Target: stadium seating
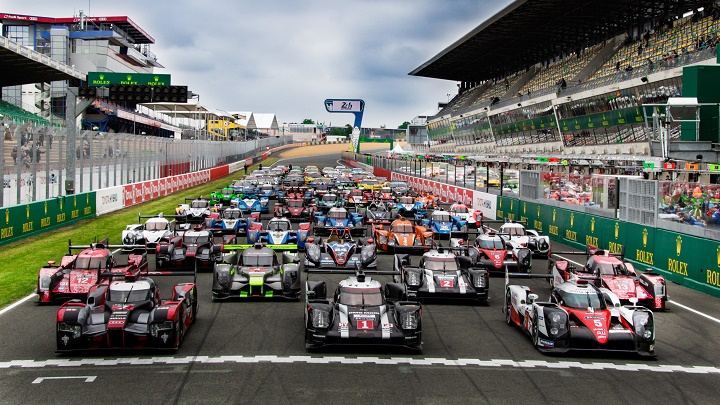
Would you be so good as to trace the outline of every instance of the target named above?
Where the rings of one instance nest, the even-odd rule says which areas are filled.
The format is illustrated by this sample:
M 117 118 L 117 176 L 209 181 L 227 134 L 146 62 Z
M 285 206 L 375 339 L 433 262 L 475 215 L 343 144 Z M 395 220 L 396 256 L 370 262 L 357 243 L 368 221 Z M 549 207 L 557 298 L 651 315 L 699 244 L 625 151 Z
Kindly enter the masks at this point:
M 14 105 L 4 100 L 0 100 L 0 113 L 8 120 L 20 123 L 28 122 L 32 122 L 36 124 L 40 124 L 44 125 L 49 124 L 48 120 L 30 112 Z
M 565 78 L 568 83 L 575 77 L 584 66 L 597 55 L 602 46 L 600 45 L 587 49 L 578 57 L 576 54 L 569 55 L 545 68 L 541 69 L 532 79 L 521 88 L 520 93 L 524 95 L 528 94 L 533 95 L 547 93 L 543 90 L 550 89 L 555 89 L 557 83 L 561 78 Z

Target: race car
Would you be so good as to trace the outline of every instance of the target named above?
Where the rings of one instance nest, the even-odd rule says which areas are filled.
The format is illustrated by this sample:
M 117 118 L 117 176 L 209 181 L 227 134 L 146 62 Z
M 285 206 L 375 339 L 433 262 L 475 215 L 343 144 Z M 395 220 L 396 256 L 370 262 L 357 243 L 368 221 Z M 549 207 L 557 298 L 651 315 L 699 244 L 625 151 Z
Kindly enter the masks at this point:
M 163 212 L 155 216 L 148 216 L 138 215 L 138 223 L 127 225 L 121 236 L 123 245 L 144 245 L 152 249 L 161 241 L 167 241 L 173 234 L 176 223 L 174 220 L 170 221 L 164 217 Z M 147 218 L 144 224 L 140 223 L 143 218 Z
M 393 190 L 389 187 L 386 186 L 381 188 L 378 192 L 375 193 L 375 199 L 380 201 L 390 206 L 394 206 L 396 197 L 393 192 Z
M 304 250 L 310 230 L 310 223 L 300 223 L 297 230 L 293 230 L 291 221 L 287 218 L 283 217 L 274 217 L 268 221 L 267 229 L 263 231 L 261 222 L 254 222 L 247 233 L 247 243 L 252 244 L 259 242 L 277 245 L 289 244 L 293 244 L 297 245 L 299 249 Z
M 244 194 L 255 194 L 257 190 L 256 184 L 249 180 L 243 179 L 238 180 L 234 180 L 228 187 L 232 188 L 236 196 L 235 198 L 231 199 L 231 201 L 237 198 L 244 198 Z
M 532 254 L 530 250 L 519 245 L 516 241 L 509 239 L 505 239 L 503 235 L 491 232 L 483 234 L 479 234 L 472 245 L 468 249 L 468 253 L 473 259 L 474 265 L 485 269 L 491 273 L 503 273 L 507 270 L 513 272 L 524 272 L 529 273 L 532 269 Z
M 212 264 L 220 255 L 221 245 L 214 245 L 214 237 L 210 230 L 203 229 L 199 224 L 192 229 L 177 231 L 175 236 L 172 237 L 169 242 L 161 242 L 156 247 L 156 268 L 170 267 L 175 268 L 185 268 L 202 267 L 209 268 Z M 225 235 L 223 238 L 228 242 L 234 241 L 234 235 Z
M 465 222 L 467 222 L 469 227 L 471 222 L 476 222 L 475 210 L 468 206 L 464 204 L 455 202 L 449 206 L 448 211 L 450 215 L 456 217 Z M 473 226 L 477 226 L 474 223 Z
M 327 193 L 317 200 L 317 207 L 318 211 L 323 212 L 328 212 L 331 208 L 336 207 L 342 207 L 345 205 L 345 201 L 336 194 L 334 193 Z
M 419 201 L 423 203 L 425 207 L 430 209 L 434 209 L 438 207 L 439 200 L 439 196 L 432 193 L 426 192 L 422 192 L 421 194 L 415 197 L 415 201 Z
M 357 267 L 366 269 L 371 268 L 376 268 L 378 264 L 377 262 L 376 247 L 372 239 L 364 240 L 353 240 L 349 229 L 341 231 L 333 230 L 329 237 L 316 239 L 314 238 L 309 238 L 305 246 L 305 268 L 345 268 L 352 269 Z
M 355 275 L 339 282 L 333 297 L 327 298 L 327 287 L 325 281 L 308 280 L 306 284 L 305 343 L 307 349 L 314 349 L 332 345 L 387 345 L 407 348 L 418 351 L 422 351 L 422 307 L 419 303 L 407 300 L 405 286 L 400 283 L 388 283 L 384 286 L 361 271 L 355 271 Z M 367 272 L 374 274 L 393 274 L 389 272 Z M 309 269 L 308 272 L 317 272 L 322 270 Z M 335 272 L 351 272 L 347 270 L 336 270 Z
M 623 261 L 622 254 L 613 254 L 606 250 L 599 249 L 590 245 L 586 246 L 587 260 L 584 268 L 578 269 L 567 260 L 555 257 L 551 257 L 548 262 L 549 270 L 552 277 L 549 279 L 551 286 L 559 284 L 565 281 L 574 281 L 580 279 L 588 280 L 595 283 L 599 287 L 607 288 L 615 294 L 622 303 L 628 303 L 634 299 L 642 306 L 655 309 L 665 309 L 668 298 L 666 282 L 663 276 L 654 273 L 650 270 L 638 275 L 632 263 Z M 583 252 L 561 252 L 566 254 Z
M 59 308 L 56 318 L 56 339 L 58 352 L 67 352 L 92 349 L 179 349 L 187 332 L 196 319 L 198 308 L 197 293 L 195 283 L 179 283 L 174 286 L 169 300 L 161 300 L 158 287 L 152 279 L 128 273 L 125 279 L 92 286 L 89 291 L 86 303 L 76 300 L 69 301 Z
M 407 288 L 409 296 L 422 300 L 422 298 L 449 298 L 472 299 L 487 303 L 489 287 L 489 274 L 487 270 L 472 267 L 472 259 L 465 255 L 456 255 L 453 250 L 438 248 L 429 251 L 423 254 L 418 266 L 412 266 L 410 255 L 406 254 L 396 254 L 394 258 L 394 270 L 400 274 Z
M 278 297 L 290 299 L 298 299 L 300 295 L 301 281 L 300 282 L 299 258 L 296 245 L 289 244 L 283 245 L 267 245 L 260 243 L 244 245 L 224 245 L 221 259 L 215 264 L 213 272 L 212 300 L 221 300 L 236 298 L 263 297 L 265 298 Z
M 538 295 L 532 293 L 529 287 L 517 285 L 507 285 L 503 310 L 507 324 L 518 326 L 529 335 L 534 346 L 541 352 L 566 352 L 570 350 L 590 350 L 634 352 L 646 356 L 654 356 L 655 332 L 653 313 L 648 308 L 632 305 L 621 306 L 617 296 L 608 289 L 599 288 L 587 280 L 578 280 L 559 283 L 553 288 L 549 302 L 538 302 Z
M 263 213 L 269 213 L 269 199 L 266 197 L 258 197 L 253 194 L 246 194 L 244 198 L 237 198 L 232 201 L 244 213 L 258 212 L 262 214 Z
M 377 246 L 380 250 L 387 252 L 416 251 L 428 251 L 434 244 L 432 231 L 425 227 L 414 224 L 402 216 L 392 222 L 387 228 L 383 225 L 373 225 L 372 230 L 374 239 Z
M 427 207 L 423 201 L 416 201 L 412 196 L 407 195 L 397 198 L 397 206 L 399 215 L 412 218 L 419 219 L 423 218 L 427 213 Z
M 364 236 L 366 231 L 362 215 L 356 212 L 348 212 L 345 208 L 339 207 L 332 207 L 326 214 L 321 212 L 316 212 L 313 224 L 313 233 L 317 236 L 329 235 L 334 232 L 339 233 L 347 228 L 353 236 Z
M 220 205 L 227 206 L 231 205 L 232 200 L 239 197 L 233 187 L 226 187 L 214 192 L 210 194 L 210 199 L 209 203 L 214 206 L 215 205 Z
M 422 223 L 435 234 L 435 238 L 440 239 L 449 239 L 454 235 L 461 236 L 459 237 L 467 236 L 468 230 L 467 222 L 459 218 L 460 217 L 451 216 L 450 213 L 441 209 L 438 209 L 433 211 L 428 219 L 423 219 Z
M 211 215 L 212 207 L 208 200 L 201 197 L 196 199 L 186 198 L 186 204 L 178 204 L 175 214 L 178 222 L 191 223 L 203 223 L 207 217 Z M 192 201 L 188 205 L 187 201 Z
M 92 286 L 103 283 L 107 283 L 115 277 L 124 277 L 126 273 L 139 274 L 148 271 L 148 265 L 145 245 L 109 245 L 107 238 L 102 241 L 84 246 L 75 246 L 69 243 L 68 252 L 57 266 L 55 261 L 47 261 L 48 265 L 39 270 L 36 289 L 39 303 L 48 303 L 56 300 L 73 299 L 85 299 Z M 119 249 L 113 254 L 109 249 Z M 80 252 L 73 255 L 73 250 Z
M 518 222 L 510 221 L 512 222 L 506 222 L 501 225 L 499 232 L 503 234 L 507 234 L 510 238 L 518 242 L 521 246 L 526 247 L 532 251 L 533 255 L 548 258 L 551 251 L 550 237 L 541 235 L 535 230 L 526 229 L 525 226 Z
M 369 202 L 372 197 L 372 190 L 366 190 L 357 188 L 350 191 L 347 197 L 347 204 L 353 206 L 361 205 L 365 205 L 369 203 Z
M 308 190 L 306 187 L 285 187 L 279 191 L 278 195 L 278 199 L 280 203 L 284 203 L 290 200 L 297 200 L 295 199 L 303 200 Z
M 233 207 L 226 208 L 219 214 L 214 214 L 207 218 L 205 222 L 205 228 L 215 233 L 236 235 L 238 236 L 247 234 L 249 224 L 260 221 L 260 213 L 257 212 L 253 213 L 246 217 L 238 207 L 232 206 Z
M 264 182 L 263 184 L 258 186 L 256 194 L 257 195 L 262 198 L 274 199 L 278 199 L 278 194 L 279 186 L 274 185 L 270 182 Z
M 371 224 L 389 224 L 398 217 L 398 210 L 389 208 L 387 204 L 383 201 L 377 202 L 373 201 L 365 208 L 359 211 L 362 213 L 364 212 L 365 218 L 365 222 Z
M 313 204 L 308 204 L 301 198 L 284 199 L 284 202 L 275 204 L 274 209 L 274 216 L 279 217 L 286 217 L 291 220 L 312 221 L 317 207 Z

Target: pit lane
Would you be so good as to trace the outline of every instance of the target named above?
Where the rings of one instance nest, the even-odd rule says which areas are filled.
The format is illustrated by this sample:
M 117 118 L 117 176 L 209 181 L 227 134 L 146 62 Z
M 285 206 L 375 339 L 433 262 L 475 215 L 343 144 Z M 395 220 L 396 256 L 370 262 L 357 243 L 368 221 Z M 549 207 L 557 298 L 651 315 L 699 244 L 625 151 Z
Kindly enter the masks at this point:
M 671 304 L 669 311 L 656 313 L 657 359 L 645 359 L 626 354 L 576 353 L 560 356 L 546 356 L 533 349 L 528 338 L 517 329 L 506 326 L 501 311 L 504 281 L 500 276 L 490 279 L 490 303 L 484 306 L 466 302 L 432 302 L 423 305 L 423 354 L 384 348 L 334 348 L 309 354 L 304 348 L 303 302 L 265 301 L 212 302 L 210 298 L 211 273 L 198 274 L 200 312 L 181 349 L 174 353 L 111 352 L 56 356 L 54 336 L 56 305 L 40 306 L 28 301 L 0 316 L 0 397 L 4 403 L 70 403 L 85 399 L 99 402 L 162 403 L 301 403 L 314 402 L 363 403 L 445 403 L 576 402 L 581 400 L 591 403 L 716 403 L 720 390 L 717 382 L 720 374 L 719 325 Z M 671 283 L 668 288 L 671 299 L 718 318 L 718 299 Z M 337 155 L 283 161 L 295 165 L 336 166 Z M 519 280 L 547 300 L 549 288 L 544 280 Z M 165 296 L 171 284 L 188 280 L 184 277 L 157 279 Z M 547 272 L 547 260 L 534 259 L 533 272 Z M 392 255 L 380 255 L 379 264 L 382 269 L 392 268 Z M 310 276 L 328 280 L 329 287 L 342 276 Z M 554 250 L 569 250 L 564 246 L 553 243 Z M 382 282 L 389 281 L 388 276 L 377 276 Z M 583 256 L 569 257 L 582 263 Z M 47 377 L 80 377 L 56 379 Z

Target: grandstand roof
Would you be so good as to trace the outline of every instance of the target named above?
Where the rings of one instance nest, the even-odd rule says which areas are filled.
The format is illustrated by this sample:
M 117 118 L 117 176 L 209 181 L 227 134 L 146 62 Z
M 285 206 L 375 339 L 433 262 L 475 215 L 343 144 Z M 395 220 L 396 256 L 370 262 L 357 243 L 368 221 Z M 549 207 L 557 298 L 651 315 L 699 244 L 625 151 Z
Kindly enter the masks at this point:
M 217 115 L 201 105 L 193 103 L 162 103 L 141 103 L 140 105 L 156 112 L 157 113 L 161 113 L 173 117 L 189 118 L 194 119 L 203 119 L 206 117 L 209 119 L 214 119 Z
M 600 43 L 650 21 L 663 21 L 701 6 L 708 2 L 701 0 L 602 0 L 516 0 L 428 61 L 412 71 L 409 75 L 457 81 L 478 82 L 505 77 L 543 61 Z
M 0 37 L 0 81 L 0 88 L 8 86 L 64 80 L 78 79 L 85 80 L 86 75 L 72 67 L 52 59 L 47 55 L 42 55 L 32 50 L 22 46 L 4 37 Z

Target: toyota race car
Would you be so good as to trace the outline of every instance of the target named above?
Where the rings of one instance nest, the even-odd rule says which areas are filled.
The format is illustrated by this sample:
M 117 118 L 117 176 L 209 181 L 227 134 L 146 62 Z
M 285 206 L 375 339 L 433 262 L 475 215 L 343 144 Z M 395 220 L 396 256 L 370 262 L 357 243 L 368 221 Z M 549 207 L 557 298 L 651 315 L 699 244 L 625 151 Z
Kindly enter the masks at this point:
M 508 237 L 518 242 L 521 246 L 526 247 L 532 251 L 533 255 L 545 257 L 549 257 L 551 246 L 549 237 L 541 235 L 535 230 L 526 229 L 521 223 L 515 222 L 507 222 L 500 226 L 500 233 L 508 234 Z
M 156 216 L 145 216 L 139 215 L 137 224 L 127 225 L 125 230 L 122 231 L 122 243 L 125 245 L 144 245 L 153 250 L 159 241 L 168 241 L 173 234 L 176 223 L 175 221 L 169 221 L 164 216 L 162 212 Z M 144 224 L 139 222 L 144 218 L 148 218 Z

